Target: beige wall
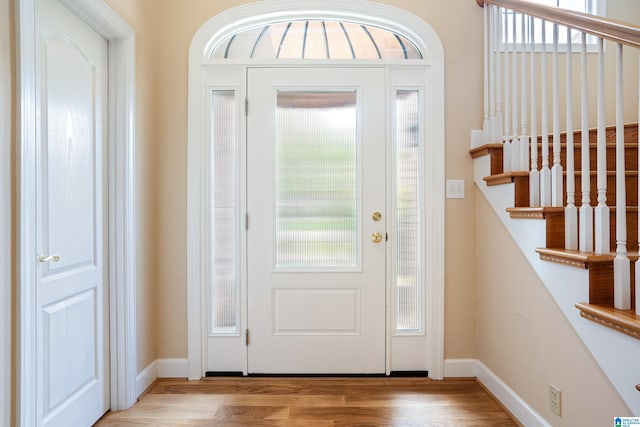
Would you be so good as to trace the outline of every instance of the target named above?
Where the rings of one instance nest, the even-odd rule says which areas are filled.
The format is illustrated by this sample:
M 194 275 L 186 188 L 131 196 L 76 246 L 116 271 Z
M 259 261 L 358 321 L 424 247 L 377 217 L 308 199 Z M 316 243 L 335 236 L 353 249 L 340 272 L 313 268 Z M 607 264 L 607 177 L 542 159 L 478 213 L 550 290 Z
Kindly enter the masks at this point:
M 158 174 L 158 188 L 163 189 L 158 194 L 158 216 L 157 283 L 158 311 L 164 314 L 158 317 L 157 327 L 160 332 L 158 342 L 158 358 L 183 358 L 187 357 L 186 270 L 186 260 L 187 118 L 187 66 L 189 45 L 194 34 L 207 19 L 232 6 L 243 3 L 239 1 L 220 1 L 192 0 L 187 8 L 182 3 L 170 0 L 158 0 L 158 28 L 163 30 L 158 33 L 158 63 L 157 74 L 159 91 L 158 138 L 158 166 L 162 173 Z
M 227 1 L 191 0 L 188 7 L 176 0 L 159 0 L 158 22 L 158 65 L 157 72 L 159 93 L 158 140 L 159 144 L 158 207 L 158 256 L 157 261 L 158 309 L 163 315 L 158 318 L 158 358 L 183 358 L 187 356 L 186 275 L 186 236 L 187 70 L 188 51 L 191 40 L 198 29 L 206 20 L 230 7 L 248 3 L 240 0 Z M 405 9 L 417 15 L 432 25 L 444 44 L 446 81 L 446 165 L 447 177 L 465 179 L 469 196 L 464 200 L 448 201 L 446 207 L 446 336 L 445 351 L 448 358 L 475 356 L 474 321 L 474 275 L 472 259 L 474 243 L 474 221 L 469 212 L 473 211 L 474 197 L 470 185 L 472 178 L 472 163 L 467 153 L 469 130 L 478 126 L 481 121 L 481 37 L 467 37 L 471 34 L 482 34 L 482 10 L 471 0 L 453 0 L 446 2 L 418 2 L 410 0 L 387 0 L 383 3 Z M 451 22 L 465 22 L 464 30 Z
M 484 243 L 476 246 L 475 257 L 476 266 L 477 336 L 477 357 L 541 415 L 555 427 L 568 426 L 610 426 L 614 416 L 631 416 L 628 409 L 563 314 L 480 191 L 476 189 L 476 240 Z M 562 390 L 563 417 L 558 417 L 549 410 L 548 397 L 548 386 L 550 382 Z
M 137 236 L 138 241 L 137 260 L 137 325 L 138 373 L 157 358 L 156 348 L 157 334 L 162 333 L 156 326 L 157 317 L 161 311 L 157 310 L 156 289 L 157 271 L 156 266 L 157 228 L 156 230 L 157 195 L 163 189 L 155 183 L 158 173 L 158 141 L 157 112 L 158 97 L 156 49 L 157 0 L 105 0 L 134 30 L 136 42 L 136 92 L 136 119 L 135 123 L 136 177 Z

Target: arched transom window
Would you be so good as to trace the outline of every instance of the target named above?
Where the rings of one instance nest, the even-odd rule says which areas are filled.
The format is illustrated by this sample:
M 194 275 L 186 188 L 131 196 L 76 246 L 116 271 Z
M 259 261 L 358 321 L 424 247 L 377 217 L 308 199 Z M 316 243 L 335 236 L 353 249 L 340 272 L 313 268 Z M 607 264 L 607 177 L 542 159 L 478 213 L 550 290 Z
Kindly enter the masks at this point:
M 316 19 L 318 20 L 298 20 L 278 22 L 243 30 L 229 36 L 216 46 L 211 55 L 211 59 L 244 59 L 248 58 L 259 59 L 423 59 L 422 54 L 414 44 L 402 35 L 384 28 L 352 22 Z

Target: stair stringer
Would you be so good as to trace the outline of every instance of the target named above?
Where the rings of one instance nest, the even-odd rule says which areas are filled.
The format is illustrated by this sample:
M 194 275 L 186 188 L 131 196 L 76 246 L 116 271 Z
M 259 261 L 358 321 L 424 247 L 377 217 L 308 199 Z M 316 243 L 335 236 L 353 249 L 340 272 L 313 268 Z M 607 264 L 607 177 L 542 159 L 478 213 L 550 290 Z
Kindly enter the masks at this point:
M 506 184 L 495 186 L 487 186 L 483 178 L 490 175 L 490 156 L 482 156 L 474 159 L 474 181 L 519 248 L 551 295 L 569 322 L 628 407 L 635 416 L 640 416 L 640 399 L 635 387 L 640 377 L 640 344 L 638 340 L 582 318 L 574 303 L 589 301 L 588 278 L 588 271 L 541 260 L 534 249 L 545 246 L 546 231 L 544 220 L 518 220 L 510 218 L 506 208 L 513 207 L 514 193 L 514 184 Z

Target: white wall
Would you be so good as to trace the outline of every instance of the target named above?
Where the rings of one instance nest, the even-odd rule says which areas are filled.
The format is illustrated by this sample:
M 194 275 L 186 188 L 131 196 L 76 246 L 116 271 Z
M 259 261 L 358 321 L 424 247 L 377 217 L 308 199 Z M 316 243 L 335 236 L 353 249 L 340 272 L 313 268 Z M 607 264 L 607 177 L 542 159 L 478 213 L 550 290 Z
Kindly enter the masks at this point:
M 13 117 L 12 111 L 11 66 L 11 42 L 10 25 L 12 16 L 9 4 L 11 0 L 0 0 L 0 350 L 0 394 L 0 426 L 9 426 L 11 413 L 11 358 L 12 352 L 7 350 L 11 348 L 11 247 L 11 133 Z

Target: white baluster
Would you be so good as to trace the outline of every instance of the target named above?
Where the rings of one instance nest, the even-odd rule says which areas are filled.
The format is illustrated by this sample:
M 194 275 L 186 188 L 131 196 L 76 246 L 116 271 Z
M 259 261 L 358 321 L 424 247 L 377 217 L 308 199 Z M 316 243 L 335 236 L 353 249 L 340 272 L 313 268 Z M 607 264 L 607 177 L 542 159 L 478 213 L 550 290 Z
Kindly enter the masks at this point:
M 527 89 L 526 52 L 526 26 L 525 15 L 521 14 L 521 25 L 522 49 L 520 53 L 521 63 L 521 74 L 520 83 L 521 91 L 520 95 L 521 99 L 521 117 L 520 150 L 520 161 L 519 170 L 524 171 L 529 171 L 529 147 L 527 109 Z
M 541 69 L 540 73 L 541 83 L 541 123 L 542 167 L 540 171 L 540 190 L 541 206 L 546 207 L 551 205 L 551 171 L 549 167 L 549 143 L 548 120 L 547 81 L 547 74 L 546 35 L 546 21 L 542 19 L 542 38 Z
M 488 9 L 488 19 L 489 31 L 488 35 L 489 43 L 489 81 L 488 85 L 489 93 L 489 138 L 490 142 L 494 142 L 499 141 L 495 132 L 496 128 L 496 106 L 495 85 L 496 87 L 495 72 L 496 43 L 495 34 L 495 17 L 494 10 L 495 6 L 487 4 L 484 5 L 485 9 Z
M 512 18 L 512 33 L 513 41 L 511 53 L 512 77 L 511 75 L 512 89 L 512 121 L 511 156 L 512 170 L 516 171 L 520 171 L 520 162 L 521 144 L 518 135 L 518 75 L 517 52 L 517 40 L 516 17 L 516 13 L 513 11 Z
M 495 141 L 503 141 L 504 131 L 502 103 L 502 87 L 501 83 L 502 79 L 501 56 L 502 58 L 501 47 L 501 43 L 500 39 L 502 35 L 501 14 L 501 8 L 497 7 L 495 9 L 496 16 L 495 17 L 495 31 L 496 49 L 495 80 L 496 102 L 495 134 L 496 136 Z
M 581 133 L 581 177 L 582 203 L 579 212 L 580 218 L 579 222 L 580 226 L 580 232 L 579 239 L 580 251 L 589 252 L 593 252 L 593 207 L 591 206 L 590 185 L 590 157 L 588 105 L 588 86 L 587 63 L 587 34 L 583 32 L 582 37 L 581 64 L 582 84 L 581 109 L 581 120 L 582 124 Z
M 573 113 L 573 80 L 571 38 L 571 29 L 567 27 L 567 82 L 566 80 L 567 91 L 566 100 L 567 98 L 566 139 L 566 167 L 567 189 L 567 205 L 565 209 L 565 248 L 569 250 L 574 250 L 578 249 L 578 222 L 577 209 L 575 205 L 575 185 L 574 152 Z
M 505 8 L 504 25 L 505 34 L 504 41 L 504 133 L 503 156 L 503 172 L 512 172 L 511 153 L 512 144 L 511 141 L 511 135 L 510 100 L 510 68 L 509 61 L 510 57 L 509 50 L 510 43 L 508 11 Z
M 599 38 L 597 45 L 597 65 L 598 71 L 597 104 L 597 199 L 598 203 L 595 209 L 594 215 L 595 237 L 595 252 L 598 254 L 610 253 L 610 210 L 606 203 L 608 198 L 606 194 L 607 188 L 606 141 L 605 120 L 604 60 L 603 47 L 603 39 Z
M 553 115 L 553 165 L 551 171 L 552 195 L 552 206 L 557 207 L 563 206 L 563 169 L 561 163 L 560 121 L 559 82 L 558 53 L 558 24 L 553 24 L 553 42 L 552 65 L 553 72 L 552 75 L 553 80 L 552 87 L 552 91 L 553 103 L 552 107 Z
M 530 16 L 530 82 L 531 104 L 531 168 L 529 176 L 529 182 L 530 206 L 535 207 L 540 206 L 540 174 L 538 169 L 537 118 L 537 99 L 536 90 L 537 86 L 536 82 L 537 76 L 536 68 L 535 37 L 535 18 Z
M 640 259 L 635 264 L 635 309 L 636 315 L 640 316 Z M 638 160 L 638 164 L 637 168 L 638 174 L 638 202 L 640 205 L 640 92 L 639 92 L 638 101 L 638 115 L 639 113 L 638 122 L 638 154 L 637 152 Z M 639 208 L 638 217 L 638 223 L 639 237 L 640 235 L 640 210 Z M 639 242 L 638 252 L 640 255 L 640 237 Z M 640 71 L 639 72 L 639 91 L 640 91 Z M 640 70 L 640 64 L 638 69 Z
M 490 133 L 489 106 L 489 36 L 488 38 L 489 30 L 489 12 L 488 7 L 484 6 L 484 69 L 483 84 L 484 88 L 483 92 L 484 104 L 484 116 L 482 128 L 483 130 L 483 143 L 486 144 L 490 142 Z
M 629 310 L 631 306 L 630 281 L 630 261 L 627 255 L 626 204 L 626 180 L 624 136 L 623 75 L 623 45 L 618 42 L 616 60 L 616 132 L 616 256 L 614 260 L 614 307 L 618 309 Z

